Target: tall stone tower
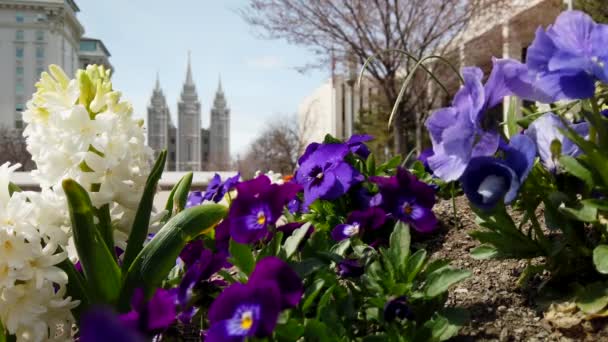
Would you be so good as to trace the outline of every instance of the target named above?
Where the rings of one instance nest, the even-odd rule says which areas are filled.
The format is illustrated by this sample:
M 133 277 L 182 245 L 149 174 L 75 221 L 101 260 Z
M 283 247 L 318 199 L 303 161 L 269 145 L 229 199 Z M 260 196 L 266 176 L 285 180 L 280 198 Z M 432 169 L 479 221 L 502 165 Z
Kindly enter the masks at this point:
M 174 170 L 175 166 L 175 127 L 171 120 L 170 113 L 165 96 L 160 86 L 159 78 L 157 73 L 156 84 L 147 110 L 148 136 L 148 145 L 154 150 L 156 155 L 162 150 L 168 150 L 168 159 L 164 169 L 168 170 Z
M 177 156 L 177 171 L 201 171 L 201 107 L 193 80 L 189 52 L 186 79 L 181 93 L 181 97 L 178 103 Z
M 209 146 L 209 168 L 216 170 L 230 170 L 230 110 L 227 105 L 220 78 L 211 111 L 211 116 Z

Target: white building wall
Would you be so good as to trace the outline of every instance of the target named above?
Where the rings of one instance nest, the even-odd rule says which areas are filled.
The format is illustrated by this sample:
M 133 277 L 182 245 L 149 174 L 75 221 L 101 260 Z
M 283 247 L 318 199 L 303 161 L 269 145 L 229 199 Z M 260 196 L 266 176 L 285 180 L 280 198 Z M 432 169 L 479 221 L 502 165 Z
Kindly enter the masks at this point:
M 83 31 L 82 27 L 76 20 L 75 14 L 69 6 L 62 1 L 52 0 L 40 1 L 23 1 L 24 6 L 19 6 L 20 1 L 7 1 L 0 5 L 0 126 L 15 127 L 21 121 L 20 112 L 35 90 L 35 84 L 38 80 L 41 72 L 48 69 L 49 64 L 58 64 L 72 77 L 77 66 L 78 43 Z

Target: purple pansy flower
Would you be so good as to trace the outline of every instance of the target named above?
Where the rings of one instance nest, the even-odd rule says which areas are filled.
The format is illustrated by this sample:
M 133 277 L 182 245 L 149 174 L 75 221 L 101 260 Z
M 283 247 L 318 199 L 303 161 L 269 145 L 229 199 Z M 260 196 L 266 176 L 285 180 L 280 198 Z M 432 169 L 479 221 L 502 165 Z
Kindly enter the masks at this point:
M 413 319 L 414 317 L 413 313 L 410 308 L 407 299 L 404 295 L 396 298 L 392 299 L 386 303 L 383 312 L 383 316 L 385 321 L 390 322 L 396 319 Z
M 199 205 L 206 201 L 212 201 L 218 203 L 222 200 L 225 194 L 233 188 L 234 188 L 239 181 L 240 177 L 240 173 L 237 173 L 235 176 L 228 178 L 223 184 L 220 175 L 216 173 L 209 183 L 205 192 L 203 193 L 200 191 L 194 191 L 190 192 L 188 196 L 188 200 L 186 206 L 187 208 Z
M 583 99 L 593 97 L 595 89 L 595 80 L 599 80 L 605 83 L 608 82 L 608 32 L 608 25 L 595 23 L 589 15 L 579 11 L 566 11 L 559 15 L 554 25 L 548 27 L 546 31 L 541 28 L 537 29 L 535 38 L 527 53 L 526 65 L 511 60 L 506 74 L 508 87 L 517 95 L 523 98 L 548 103 L 563 99 Z
M 371 182 L 378 184 L 382 198 L 382 207 L 397 219 L 409 224 L 417 231 L 425 233 L 433 231 L 437 224 L 437 220 L 432 210 L 435 203 L 435 192 L 433 188 L 427 184 L 418 180 L 413 174 L 402 168 L 398 168 L 396 176 L 388 177 L 370 177 Z
M 346 142 L 351 152 L 365 159 L 367 159 L 370 153 L 369 148 L 365 144 L 365 142 L 373 140 L 373 138 L 371 135 L 363 134 L 355 134 L 350 137 Z
M 351 186 L 364 180 L 363 176 L 348 163 L 344 159 L 349 152 L 349 147 L 345 144 L 329 144 L 317 145 L 310 144 L 305 153 L 300 159 L 300 166 L 296 173 L 295 177 L 297 182 L 304 187 L 304 206 L 308 206 L 317 199 L 330 200 L 336 199 L 344 194 L 349 190 Z
M 337 271 L 339 276 L 343 278 L 358 278 L 364 274 L 364 267 L 358 260 L 354 259 L 345 259 L 337 263 Z
M 513 137 L 504 151 L 505 160 L 491 157 L 479 157 L 472 159 L 461 179 L 464 192 L 471 203 L 482 210 L 489 210 L 493 208 L 501 201 L 507 204 L 511 203 L 516 197 L 519 189 L 527 177 L 534 163 L 536 155 L 536 148 L 534 142 L 527 136 L 523 134 L 518 134 Z
M 386 213 L 381 208 L 375 207 L 371 207 L 362 211 L 355 211 L 351 213 L 344 224 L 340 224 L 333 229 L 331 233 L 332 238 L 336 241 L 340 241 L 354 236 L 361 235 L 366 230 L 374 230 L 379 228 L 386 222 Z
M 280 303 L 275 299 L 280 296 L 280 292 L 276 284 L 272 282 L 266 282 L 253 285 L 245 285 L 238 283 L 233 284 L 224 290 L 211 305 L 208 315 L 211 326 L 206 335 L 206 341 L 210 342 L 231 341 L 243 341 L 248 337 L 266 337 L 272 334 L 280 312 Z
M 281 309 L 296 307 L 300 301 L 304 290 L 302 281 L 296 273 L 285 261 L 273 256 L 268 256 L 259 261 L 249 278 L 249 284 L 263 283 L 270 281 L 276 283 L 280 293 L 280 304 Z
M 257 264 L 246 285 L 235 283 L 224 290 L 211 305 L 208 316 L 211 326 L 206 335 L 206 341 L 212 342 L 219 341 L 243 341 L 248 337 L 265 337 L 270 336 L 276 325 L 279 314 L 283 308 L 296 306 L 300 301 L 303 291 L 303 285 L 301 280 L 285 262 L 275 257 L 266 257 Z
M 175 321 L 176 315 L 176 296 L 175 291 L 162 289 L 157 289 L 153 296 L 150 300 L 146 300 L 142 288 L 137 288 L 134 292 L 131 302 L 132 311 L 120 315 L 120 320 L 127 326 L 146 334 L 158 332 L 163 330 L 170 326 Z
M 240 183 L 236 186 L 237 190 L 237 198 L 233 201 L 227 218 L 230 235 L 236 242 L 245 244 L 259 241 L 265 238 L 269 232 L 269 225 L 274 225 L 280 216 L 284 207 L 301 189 L 300 185 L 290 182 L 280 185 L 276 184 L 272 184 L 269 178 L 263 175 L 252 180 Z
M 227 265 L 227 253 L 222 251 L 215 253 L 208 249 L 204 248 L 202 240 L 195 240 L 187 245 L 180 254 L 180 258 L 184 263 L 186 267 L 186 271 L 177 290 L 177 300 L 181 311 L 178 318 L 185 323 L 190 321 L 195 312 L 195 308 L 191 305 L 192 291 L 194 287 L 202 281 L 207 280 L 218 271 Z
M 525 134 L 531 138 L 534 142 L 542 163 L 549 171 L 554 172 L 557 167 L 557 160 L 554 161 L 551 150 L 551 144 L 554 140 L 558 140 L 561 144 L 561 154 L 574 157 L 578 156 L 581 152 L 580 148 L 569 139 L 565 137 L 560 130 L 565 128 L 561 119 L 556 115 L 552 113 L 547 113 L 540 117 L 530 124 Z M 589 133 L 589 125 L 587 121 L 570 125 L 577 133 L 583 137 L 587 137 Z
M 479 156 L 489 156 L 494 154 L 498 147 L 499 135 L 496 129 L 483 127 L 486 111 L 497 105 L 509 92 L 504 83 L 503 72 L 504 61 L 494 59 L 492 71 L 486 84 L 482 85 L 483 72 L 477 67 L 464 67 L 462 72 L 465 83 L 455 96 L 451 107 L 443 108 L 436 111 L 427 119 L 425 125 L 429 132 L 433 146 L 434 155 L 428 158 L 428 163 L 435 176 L 446 181 L 453 181 L 458 179 L 462 174 L 471 158 Z
M 118 315 L 108 308 L 102 307 L 97 307 L 86 311 L 82 317 L 79 328 L 79 337 L 78 341 L 83 342 L 105 342 L 109 341 L 116 342 L 143 342 L 147 340 L 135 330 L 128 327 L 119 319 Z
M 428 148 L 426 149 L 425 149 L 418 155 L 417 160 L 421 162 L 427 172 L 432 173 L 432 171 L 429 166 L 428 159 L 434 155 L 433 149 L 432 148 Z

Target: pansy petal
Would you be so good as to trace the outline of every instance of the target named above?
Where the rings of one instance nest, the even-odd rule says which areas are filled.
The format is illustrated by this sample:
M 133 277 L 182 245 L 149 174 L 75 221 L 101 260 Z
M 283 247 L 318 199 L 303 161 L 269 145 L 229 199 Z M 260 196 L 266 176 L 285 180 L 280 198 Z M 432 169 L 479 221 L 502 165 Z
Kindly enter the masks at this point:
M 423 206 L 418 205 L 414 205 L 409 222 L 416 231 L 423 233 L 428 233 L 434 231 L 437 225 L 438 221 L 434 214 L 432 210 Z
M 268 256 L 259 261 L 249 279 L 249 283 L 254 285 L 259 282 L 274 281 L 279 289 L 280 291 L 281 303 L 281 308 L 287 308 L 297 306 L 301 299 L 304 290 L 302 281 L 296 273 L 285 261 L 273 256 Z

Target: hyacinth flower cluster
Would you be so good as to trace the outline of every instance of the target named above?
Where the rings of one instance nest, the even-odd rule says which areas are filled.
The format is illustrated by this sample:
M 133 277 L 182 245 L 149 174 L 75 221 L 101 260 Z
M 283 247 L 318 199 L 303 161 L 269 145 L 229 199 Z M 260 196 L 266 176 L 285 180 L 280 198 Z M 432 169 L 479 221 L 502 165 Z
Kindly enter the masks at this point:
M 529 259 L 541 256 L 545 258 L 542 264 L 528 267 L 523 271 L 519 285 L 539 272 L 549 271 L 548 284 L 568 284 L 578 290 L 564 295 L 576 303 L 580 316 L 592 319 L 608 312 L 603 292 L 593 292 L 592 288 L 605 288 L 608 271 L 608 248 L 605 231 L 608 149 L 608 121 L 605 115 L 607 100 L 606 88 L 608 65 L 608 25 L 595 23 L 588 15 L 577 11 L 566 11 L 557 18 L 554 24 L 537 30 L 524 62 L 507 59 L 495 59 L 488 81 L 482 86 L 479 68 L 464 68 L 462 72 L 465 82 L 454 98 L 452 106 L 434 111 L 426 123 L 433 145 L 432 157 L 425 157 L 431 172 L 445 182 L 458 181 L 478 217 L 478 223 L 484 229 L 471 233 L 482 244 L 471 251 L 474 258 L 514 258 Z M 493 130 L 492 140 L 472 128 L 489 119 L 488 109 L 495 103 L 492 99 L 496 95 L 517 97 L 537 103 L 524 110 L 525 116 L 517 118 L 515 108 L 510 109 L 504 120 L 504 131 Z M 468 131 L 460 128 L 460 136 L 453 135 L 452 127 L 471 127 Z M 512 212 L 522 213 L 515 220 Z

